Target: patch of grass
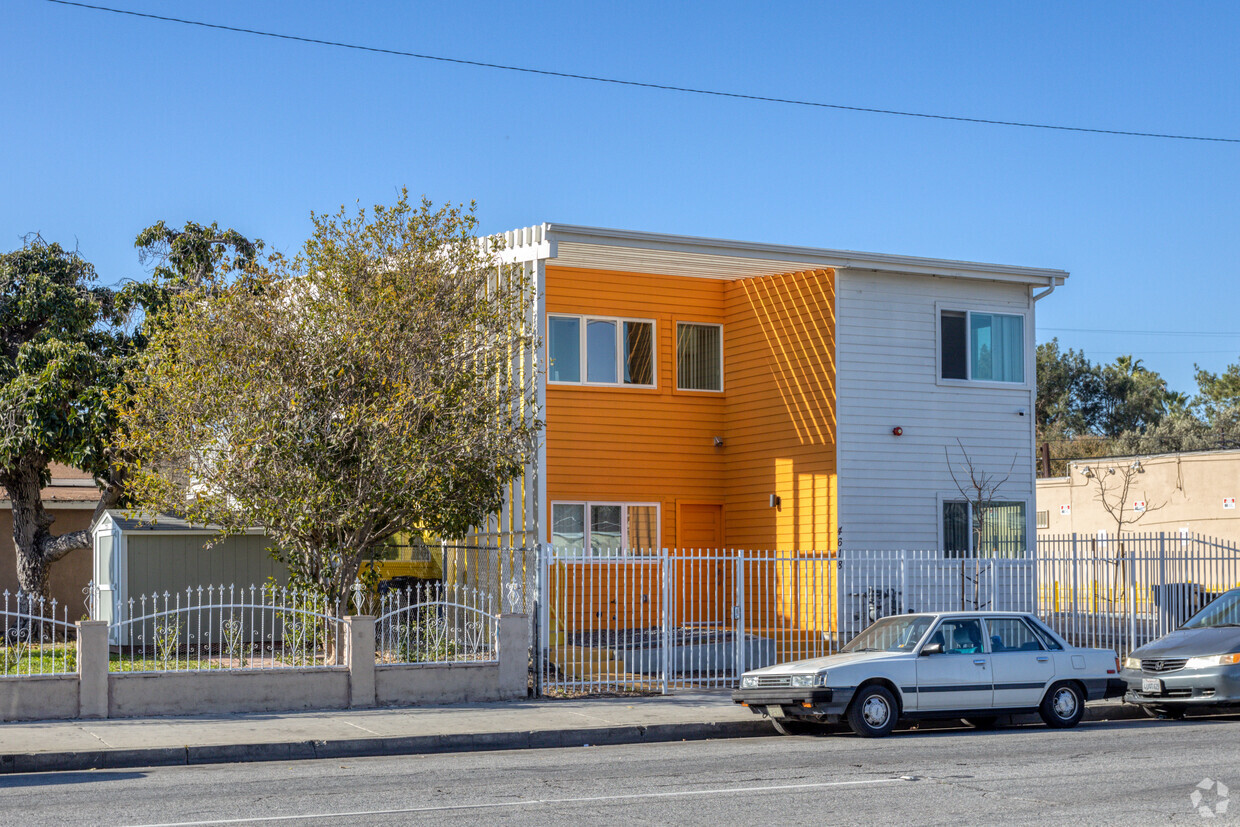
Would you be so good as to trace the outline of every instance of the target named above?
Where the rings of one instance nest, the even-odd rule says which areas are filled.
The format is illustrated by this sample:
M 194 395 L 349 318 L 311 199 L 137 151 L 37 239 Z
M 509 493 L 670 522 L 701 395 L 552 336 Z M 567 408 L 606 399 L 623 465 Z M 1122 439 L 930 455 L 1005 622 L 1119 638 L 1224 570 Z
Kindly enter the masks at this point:
M 76 642 L 59 642 L 44 644 L 11 644 L 0 648 L 0 676 L 21 676 L 47 674 L 75 673 L 77 669 Z
M 113 672 L 153 672 L 214 671 L 236 669 L 262 669 L 323 666 L 335 666 L 325 662 L 324 656 L 312 657 L 304 653 L 290 652 L 284 656 L 267 654 L 261 655 L 247 651 L 243 653 L 234 649 L 232 653 L 226 652 L 217 654 L 189 655 L 183 652 L 166 658 L 151 652 L 114 652 L 110 655 L 109 670 Z

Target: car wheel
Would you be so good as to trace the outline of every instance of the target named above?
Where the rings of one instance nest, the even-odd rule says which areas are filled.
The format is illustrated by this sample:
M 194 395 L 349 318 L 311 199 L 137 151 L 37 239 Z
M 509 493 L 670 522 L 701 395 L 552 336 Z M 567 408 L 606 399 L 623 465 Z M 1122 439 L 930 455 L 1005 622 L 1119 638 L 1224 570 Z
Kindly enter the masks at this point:
M 1179 720 L 1185 717 L 1187 710 L 1184 708 L 1176 706 L 1149 706 L 1143 705 L 1142 708 L 1145 714 L 1153 718 Z
M 783 735 L 814 735 L 818 734 L 822 731 L 822 727 L 812 722 L 787 719 L 778 719 L 771 717 L 771 722 L 776 731 Z
M 965 724 L 973 728 L 981 730 L 989 730 L 997 728 L 999 723 L 999 718 L 996 716 L 979 716 L 962 719 Z
M 1080 689 L 1075 683 L 1066 682 L 1053 685 L 1044 698 L 1039 709 L 1040 716 L 1048 726 L 1056 728 L 1070 728 L 1076 726 L 1084 713 L 1084 698 Z
M 898 708 L 894 697 L 889 690 L 880 685 L 871 685 L 861 689 L 853 699 L 848 709 L 847 720 L 850 727 L 856 734 L 865 737 L 880 737 L 888 735 L 895 727 L 898 717 Z

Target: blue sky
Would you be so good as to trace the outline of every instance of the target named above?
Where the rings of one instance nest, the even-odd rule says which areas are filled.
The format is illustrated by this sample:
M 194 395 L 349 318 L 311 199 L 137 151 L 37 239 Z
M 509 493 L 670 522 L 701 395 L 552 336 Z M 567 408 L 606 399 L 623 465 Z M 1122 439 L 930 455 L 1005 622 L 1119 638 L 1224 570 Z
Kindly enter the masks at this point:
M 975 125 L 733 100 L 590 83 L 317 46 L 127 17 L 31 0 L 8 0 L 1 9 L 0 249 L 13 249 L 27 231 L 80 248 L 108 283 L 143 275 L 131 239 L 154 220 L 217 222 L 292 253 L 310 231 L 309 213 L 351 204 L 390 203 L 401 185 L 438 202 L 476 200 L 485 232 L 550 221 L 726 238 L 1065 268 L 1073 278 L 1039 306 L 1039 340 L 1055 335 L 1100 362 L 1131 351 L 1180 390 L 1193 391 L 1193 362 L 1216 371 L 1240 359 L 1237 272 L 1240 249 L 1240 144 L 1157 140 Z M 103 5 L 371 46 L 551 70 L 868 107 L 1126 130 L 1240 138 L 1240 4 L 1224 2 L 846 3 L 306 2 L 99 0 Z

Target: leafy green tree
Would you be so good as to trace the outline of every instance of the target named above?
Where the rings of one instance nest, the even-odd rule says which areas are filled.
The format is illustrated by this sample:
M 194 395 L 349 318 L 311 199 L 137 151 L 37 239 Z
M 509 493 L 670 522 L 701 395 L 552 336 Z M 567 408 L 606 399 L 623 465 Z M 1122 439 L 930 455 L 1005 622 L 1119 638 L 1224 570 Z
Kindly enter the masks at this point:
M 520 474 L 540 425 L 516 412 L 532 408 L 533 378 L 513 370 L 514 359 L 534 344 L 522 323 L 529 302 L 523 270 L 497 267 L 476 241 L 473 209 L 412 207 L 404 193 L 396 205 L 314 218 L 314 233 L 294 261 L 275 260 L 269 272 L 248 274 L 231 284 L 188 295 L 155 329 L 123 418 L 135 499 L 145 504 L 232 532 L 261 526 L 296 579 L 335 601 L 345 599 L 362 563 L 396 533 L 417 528 L 457 538 L 501 505 L 504 484 Z
M 43 505 L 41 489 L 49 483 L 51 463 L 62 463 L 92 474 L 102 490 L 95 514 L 116 504 L 121 496 L 121 477 L 109 448 L 117 417 L 109 393 L 119 386 L 129 348 L 114 290 L 97 285 L 94 267 L 76 252 L 31 235 L 20 249 L 0 256 L 0 480 L 11 503 L 19 589 L 29 595 L 46 596 L 50 565 L 74 549 L 90 547 L 88 531 L 53 534 L 54 518 Z
M 1161 421 L 1166 412 L 1167 384 L 1158 373 L 1146 369 L 1139 360 L 1130 355 L 1122 355 L 1112 364 L 1104 366 L 1101 371 L 1103 386 L 1103 410 L 1099 425 L 1102 434 L 1109 437 L 1115 437 L 1126 431 L 1144 431 Z
M 1211 422 L 1203 420 L 1190 411 L 1180 411 L 1169 414 L 1157 424 L 1143 431 L 1127 431 L 1114 440 L 1111 455 L 1172 453 L 1240 448 L 1240 408 L 1221 409 Z
M 1061 350 L 1057 338 L 1036 347 L 1036 366 L 1038 391 L 1035 408 L 1036 425 L 1040 439 L 1057 438 L 1062 440 L 1094 432 L 1102 416 L 1104 405 L 1102 396 L 1103 386 L 1100 370 L 1087 359 L 1084 353 L 1073 349 Z
M 1203 419 L 1211 423 L 1220 418 L 1236 417 L 1236 410 L 1240 408 L 1240 363 L 1228 365 L 1224 373 L 1216 374 L 1205 370 L 1194 364 L 1198 393 L 1193 402 Z
M 156 261 L 152 279 L 130 283 L 118 291 L 98 285 L 94 267 L 77 253 L 31 235 L 22 248 L 0 257 L 0 478 L 12 505 L 18 580 L 22 592 L 45 597 L 51 565 L 72 550 L 91 546 L 88 531 L 53 534 L 54 519 L 42 502 L 41 489 L 48 483 L 50 464 L 59 462 L 93 475 L 101 491 L 94 515 L 122 503 L 126 470 L 117 449 L 117 404 L 127 393 L 125 378 L 146 338 L 149 324 L 180 292 L 219 282 L 227 273 L 252 267 L 262 242 L 250 242 L 234 230 L 188 223 L 183 230 L 171 230 L 161 221 L 139 234 L 136 243 L 142 259 Z

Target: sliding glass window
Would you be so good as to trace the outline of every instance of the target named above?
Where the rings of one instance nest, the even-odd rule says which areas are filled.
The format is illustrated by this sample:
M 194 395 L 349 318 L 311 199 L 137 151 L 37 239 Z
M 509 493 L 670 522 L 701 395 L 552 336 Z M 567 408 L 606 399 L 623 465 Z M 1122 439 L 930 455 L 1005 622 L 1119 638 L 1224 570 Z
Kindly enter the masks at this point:
M 653 321 L 594 317 L 553 315 L 548 317 L 548 355 L 550 359 L 549 380 L 554 383 L 569 383 L 655 387 L 655 326 Z
M 659 505 L 654 503 L 616 503 L 560 502 L 552 504 L 552 545 L 558 549 L 583 551 L 589 557 L 613 557 L 625 555 L 647 555 L 657 553 L 659 536 Z

